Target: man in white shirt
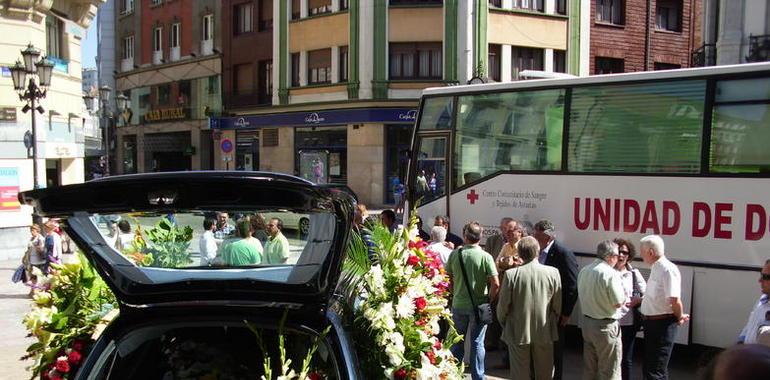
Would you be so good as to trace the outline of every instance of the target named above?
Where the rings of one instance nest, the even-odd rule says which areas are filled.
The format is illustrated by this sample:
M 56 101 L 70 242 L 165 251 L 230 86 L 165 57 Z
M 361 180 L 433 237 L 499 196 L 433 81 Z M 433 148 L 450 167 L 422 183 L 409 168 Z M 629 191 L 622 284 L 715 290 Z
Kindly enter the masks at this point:
M 625 292 L 618 273 L 614 268 L 618 260 L 618 245 L 611 241 L 607 240 L 600 243 L 597 248 L 596 260 L 579 271 L 577 282 L 580 306 L 584 316 L 582 326 L 582 334 L 584 341 L 584 360 L 583 379 L 604 379 L 621 380 L 621 367 L 622 345 L 619 325 L 617 320 L 619 315 L 618 310 L 626 301 Z
M 747 344 L 762 343 L 766 339 L 760 339 L 760 335 L 770 334 L 770 332 L 764 332 L 770 328 L 770 301 L 770 273 L 770 259 L 767 259 L 762 269 L 758 280 L 760 285 L 762 294 L 749 316 L 748 320 L 739 337 L 738 342 Z
M 200 256 L 200 266 L 206 266 L 211 265 L 216 257 L 217 253 L 217 240 L 214 235 L 214 231 L 216 230 L 216 220 L 212 218 L 208 218 L 203 221 L 204 232 L 200 238 L 199 242 Z
M 447 263 L 449 256 L 452 252 L 452 250 L 445 246 L 445 242 L 447 231 L 444 227 L 438 226 L 433 226 L 430 233 L 431 237 L 431 244 L 426 248 L 432 251 L 438 253 L 443 265 Z
M 646 293 L 643 299 L 640 310 L 644 317 L 643 325 L 645 338 L 645 345 L 643 370 L 645 379 L 668 379 L 668 365 L 678 328 L 690 319 L 689 314 L 685 314 L 681 300 L 681 276 L 677 267 L 665 257 L 663 239 L 657 235 L 648 235 L 640 240 L 640 253 L 645 263 L 651 266 L 650 276 L 647 285 Z

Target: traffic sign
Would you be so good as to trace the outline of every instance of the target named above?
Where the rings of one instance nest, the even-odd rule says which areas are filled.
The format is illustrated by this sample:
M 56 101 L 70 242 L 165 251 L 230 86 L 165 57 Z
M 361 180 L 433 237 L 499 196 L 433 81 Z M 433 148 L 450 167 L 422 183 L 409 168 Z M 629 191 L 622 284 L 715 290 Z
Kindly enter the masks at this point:
M 221 146 L 221 150 L 225 153 L 229 153 L 232 152 L 233 148 L 233 144 L 231 140 L 229 139 L 223 139 L 220 146 Z

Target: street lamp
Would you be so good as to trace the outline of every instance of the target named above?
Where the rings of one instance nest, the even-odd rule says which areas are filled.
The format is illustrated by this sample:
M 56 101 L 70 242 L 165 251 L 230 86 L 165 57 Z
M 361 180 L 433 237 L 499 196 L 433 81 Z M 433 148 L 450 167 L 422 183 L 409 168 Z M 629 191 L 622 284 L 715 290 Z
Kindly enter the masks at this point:
M 114 120 L 114 115 L 109 109 L 109 98 L 112 90 L 108 85 L 103 85 L 98 89 L 100 100 L 100 105 L 99 116 L 105 120 L 104 127 L 103 129 L 105 146 L 104 154 L 106 164 L 104 176 L 109 175 L 110 171 L 110 128 Z M 124 112 L 129 106 L 129 98 L 122 93 L 116 96 L 116 107 L 119 113 Z M 89 111 L 93 111 L 95 97 L 89 93 L 85 93 L 83 96 L 86 106 Z
M 47 90 L 50 85 L 54 64 L 44 57 L 38 61 L 41 52 L 30 43 L 27 48 L 21 52 L 24 64 L 19 61 L 10 69 L 14 87 L 18 94 L 20 99 L 26 103 L 22 110 L 23 113 L 33 110 L 31 114 L 31 126 L 32 130 L 29 140 L 25 139 L 25 144 L 29 141 L 27 148 L 32 150 L 34 186 L 35 189 L 39 188 L 38 163 L 37 137 L 36 120 L 34 111 L 38 111 L 41 114 L 45 113 L 43 107 L 37 104 L 38 100 L 46 97 Z M 37 82 L 34 80 L 37 75 Z

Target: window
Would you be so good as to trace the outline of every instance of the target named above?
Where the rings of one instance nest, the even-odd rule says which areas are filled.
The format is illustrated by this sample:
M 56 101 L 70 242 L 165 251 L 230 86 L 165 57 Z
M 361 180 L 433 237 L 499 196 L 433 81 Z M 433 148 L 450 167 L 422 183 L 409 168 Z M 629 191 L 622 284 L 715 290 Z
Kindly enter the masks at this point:
M 429 191 L 417 195 L 422 197 L 421 203 L 424 204 L 436 198 L 443 196 L 446 192 L 446 153 L 448 149 L 447 137 L 435 137 L 419 136 L 419 150 L 416 167 L 417 167 L 416 173 L 420 174 L 425 173 L 426 182 L 431 182 L 435 176 L 435 192 L 429 187 Z M 417 178 L 413 178 L 411 183 L 415 183 Z M 399 165 L 407 166 L 404 163 L 398 162 Z
M 331 0 L 308 0 L 308 11 L 310 16 L 316 15 L 323 14 L 331 12 Z
M 424 43 L 390 43 L 390 79 L 441 79 L 443 75 L 442 46 L 441 42 L 428 42 Z
M 749 79 L 722 81 L 717 82 L 715 105 L 713 111 L 711 133 L 710 160 L 710 171 L 720 173 L 761 173 L 765 174 L 770 172 L 770 151 L 766 148 L 770 140 L 770 95 L 770 78 Z
M 567 9 L 566 0 L 556 0 L 556 12 L 557 14 L 566 15 L 567 13 Z
M 530 48 L 516 47 L 512 47 L 512 76 L 515 80 L 519 78 L 519 73 L 524 70 L 543 70 L 544 68 L 543 59 L 544 53 L 543 49 Z
M 442 4 L 444 0 L 390 0 L 390 5 L 413 5 L 434 4 Z
M 677 32 L 681 31 L 681 25 L 680 21 L 681 7 L 682 3 L 681 0 L 657 0 L 656 19 L 656 28 L 658 29 Z
M 339 6 L 340 10 L 345 10 L 349 8 L 349 1 L 347 0 L 340 0 L 339 2 Z
M 562 159 L 562 139 L 565 89 L 500 93 L 480 95 L 460 96 L 458 100 L 457 131 L 454 144 L 455 156 L 452 175 L 455 187 L 466 185 L 479 179 L 501 171 L 518 170 L 560 170 Z
M 331 80 L 331 49 L 319 49 L 321 50 L 309 51 L 308 54 L 308 84 L 318 84 L 329 83 Z
M 553 50 L 553 72 L 562 73 L 566 73 L 566 52 L 562 50 Z
M 272 31 L 273 25 L 273 19 L 272 0 L 260 0 L 259 7 L 259 26 L 258 24 L 259 31 Z
M 162 50 L 162 27 L 155 27 L 153 31 L 153 52 L 157 52 Z
M 489 6 L 499 8 L 503 7 L 502 6 L 502 0 L 489 0 Z
M 253 31 L 252 19 L 253 15 L 253 6 L 251 2 L 239 4 L 234 7 L 234 16 L 235 34 L 240 34 L 247 33 Z
M 182 106 L 186 105 L 190 102 L 191 98 L 191 80 L 183 80 L 178 82 L 178 93 L 176 101 L 176 105 Z
M 296 20 L 300 18 L 301 14 L 301 9 L 300 0 L 292 0 L 291 5 L 291 18 L 292 20 Z
M 291 53 L 291 68 L 292 66 L 291 75 L 291 84 L 294 88 L 300 86 L 300 53 Z
M 123 37 L 122 55 L 122 59 L 130 59 L 134 58 L 134 36 L 129 36 L 124 38 Z
M 120 3 L 120 14 L 123 15 L 128 14 L 133 12 L 134 6 L 134 0 L 121 0 Z
M 440 129 L 450 129 L 453 115 L 453 99 L 450 97 L 441 97 L 439 98 L 426 98 L 423 105 L 419 122 L 419 131 L 426 131 Z
M 338 76 L 340 82 L 344 82 L 348 81 L 348 69 L 349 61 L 348 46 L 340 46 L 339 49 L 339 71 Z
M 263 60 L 258 63 L 259 67 L 259 103 L 263 104 L 271 102 L 273 88 L 272 79 L 272 60 Z
M 488 76 L 490 79 L 498 82 L 501 81 L 501 45 L 497 44 L 490 44 L 488 48 Z
M 512 5 L 513 9 L 522 9 L 540 12 L 544 11 L 544 0 L 513 0 Z
M 219 93 L 219 79 L 218 75 L 213 75 L 208 77 L 207 91 L 209 95 L 213 95 Z
M 624 71 L 624 61 L 623 59 L 603 57 L 596 57 L 595 62 L 595 74 L 598 75 L 604 74 L 623 73 Z
M 59 58 L 65 58 L 63 55 L 63 37 L 64 27 L 63 22 L 58 18 L 50 15 L 46 17 L 46 53 L 48 57 Z
M 173 48 L 178 48 L 180 45 L 180 32 L 181 24 L 179 23 L 175 23 L 171 25 L 170 47 Z
M 624 24 L 624 0 L 596 0 L 596 20 L 600 22 L 615 24 L 620 25 Z
M 234 93 L 237 95 L 249 95 L 253 93 L 254 81 L 252 64 L 250 63 L 235 65 L 233 70 L 234 76 L 233 80 L 234 88 Z
M 163 0 L 151 0 L 151 4 L 152 6 L 156 6 L 162 4 L 163 2 Z
M 568 169 L 575 172 L 634 173 L 698 173 L 700 169 L 703 117 L 706 80 L 689 80 L 638 84 L 615 84 L 577 88 L 573 90 L 571 101 L 568 155 Z
M 202 40 L 207 41 L 213 39 L 213 15 L 209 14 L 202 17 Z
M 163 106 L 170 104 L 170 87 L 169 83 L 164 85 L 160 85 L 155 87 L 156 91 L 156 95 L 157 103 L 156 105 Z
M 681 68 L 681 65 L 677 64 L 665 63 L 659 62 L 655 62 L 654 65 L 654 69 L 655 71 L 662 70 L 672 70 Z

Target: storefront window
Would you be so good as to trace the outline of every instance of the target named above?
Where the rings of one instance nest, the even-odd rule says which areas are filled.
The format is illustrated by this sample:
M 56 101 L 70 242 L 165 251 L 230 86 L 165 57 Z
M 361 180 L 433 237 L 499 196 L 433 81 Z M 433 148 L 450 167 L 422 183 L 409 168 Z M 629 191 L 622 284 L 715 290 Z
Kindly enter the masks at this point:
M 295 169 L 299 176 L 317 183 L 332 183 L 347 184 L 347 126 L 336 126 L 335 127 L 309 128 L 295 128 L 295 146 L 296 152 Z
M 386 185 L 385 204 L 394 204 L 396 201 L 396 195 L 399 183 L 403 184 L 405 183 L 408 160 L 408 151 L 410 147 L 411 138 L 413 127 L 410 125 L 386 125 L 386 178 Z
M 255 171 L 259 170 L 259 130 L 248 130 L 246 131 L 236 131 L 236 170 L 251 171 Z
M 137 173 L 136 158 L 137 152 L 136 135 L 127 135 L 123 137 L 123 168 L 122 172 L 125 174 Z

